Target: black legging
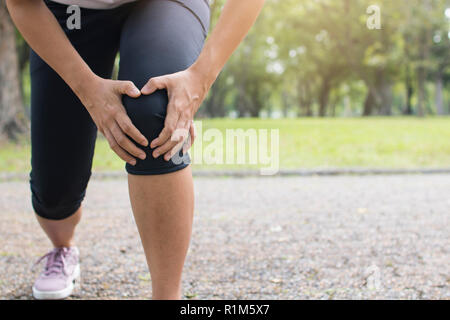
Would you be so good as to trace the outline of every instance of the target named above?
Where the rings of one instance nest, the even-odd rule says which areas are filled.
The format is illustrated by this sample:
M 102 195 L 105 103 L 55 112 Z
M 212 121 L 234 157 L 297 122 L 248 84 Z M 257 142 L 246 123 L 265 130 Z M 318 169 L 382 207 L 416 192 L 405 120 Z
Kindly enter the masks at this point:
M 131 80 L 139 89 L 152 77 L 173 73 L 186 69 L 196 60 L 203 46 L 209 26 L 209 7 L 204 0 L 142 0 L 108 10 L 81 9 L 81 29 L 67 30 L 66 19 L 70 16 L 66 12 L 67 6 L 51 2 L 46 2 L 75 48 L 94 72 L 101 77 L 111 78 L 116 52 L 120 53 L 119 80 Z M 30 175 L 33 208 L 39 216 L 55 220 L 67 218 L 78 209 L 83 199 L 90 176 L 97 129 L 88 112 L 68 86 L 36 53 L 32 51 L 30 59 L 31 87 L 31 115 L 32 169 Z M 135 99 L 124 96 L 123 102 L 129 117 L 135 125 L 150 141 L 157 137 L 163 128 L 168 99 L 166 90 L 160 90 L 153 94 Z M 187 154 L 183 156 L 183 161 L 179 164 L 164 161 L 161 155 L 156 160 L 151 155 L 152 149 L 140 146 L 147 154 L 146 160 L 137 159 L 137 164 L 133 166 L 126 164 L 127 173 L 142 175 L 164 174 L 182 169 L 188 165 L 189 159 Z

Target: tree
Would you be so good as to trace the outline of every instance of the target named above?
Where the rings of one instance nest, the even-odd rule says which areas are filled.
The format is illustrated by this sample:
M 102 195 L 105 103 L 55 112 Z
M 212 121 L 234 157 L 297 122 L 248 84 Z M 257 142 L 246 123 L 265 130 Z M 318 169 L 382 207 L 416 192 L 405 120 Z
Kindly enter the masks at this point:
M 432 62 L 430 73 L 432 78 L 431 80 L 435 82 L 435 98 L 436 112 L 438 115 L 442 115 L 446 114 L 444 103 L 444 88 L 449 81 L 450 75 L 450 33 L 448 33 L 450 21 L 445 18 L 443 13 L 446 9 L 444 3 L 438 3 L 440 2 L 434 4 L 433 13 L 433 32 L 434 30 L 433 41 L 430 51 L 431 51 L 430 57 Z
M 27 119 L 24 108 L 22 95 L 19 66 L 16 49 L 16 35 L 14 27 L 7 11 L 5 1 L 0 2 L 0 135 L 10 139 L 15 139 L 20 134 L 27 130 Z

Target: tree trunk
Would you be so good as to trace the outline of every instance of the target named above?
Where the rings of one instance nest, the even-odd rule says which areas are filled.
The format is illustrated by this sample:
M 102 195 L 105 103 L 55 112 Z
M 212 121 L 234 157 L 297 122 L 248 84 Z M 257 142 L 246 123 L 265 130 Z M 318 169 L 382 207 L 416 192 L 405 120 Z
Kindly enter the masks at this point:
M 326 116 L 329 99 L 330 91 L 331 90 L 328 81 L 324 80 L 321 87 L 319 99 L 319 115 L 320 117 L 324 117 Z
M 420 63 L 418 67 L 417 73 L 418 93 L 417 115 L 420 117 L 425 117 L 426 92 L 426 88 L 425 88 L 427 76 L 428 71 L 424 63 L 429 59 L 429 50 L 428 44 L 431 43 L 430 36 L 431 30 L 424 28 L 420 37 L 420 44 L 419 49 Z M 424 8 L 429 11 L 431 8 L 431 4 L 429 0 L 423 2 Z
M 225 116 L 225 100 L 227 88 L 225 83 L 226 82 L 219 78 L 216 82 L 212 87 L 208 98 L 205 102 L 204 111 L 201 107 L 199 111 L 201 111 L 201 115 L 207 115 L 211 117 L 221 117 Z
M 263 103 L 258 85 L 259 84 L 255 84 L 255 87 L 251 89 L 250 96 L 251 101 L 250 105 L 250 109 L 247 111 L 249 112 L 251 117 L 259 117 L 260 112 L 263 108 Z
M 314 116 L 313 115 L 312 107 L 312 103 L 310 101 L 309 103 L 305 105 L 305 116 L 310 117 Z
M 408 71 L 408 74 L 405 81 L 406 91 L 406 106 L 404 110 L 404 114 L 407 115 L 412 115 L 413 113 L 412 105 L 413 87 L 412 83 L 411 78 Z
M 388 79 L 387 75 L 382 70 L 378 70 L 375 74 L 375 78 L 373 83 L 366 83 L 367 88 L 368 86 L 368 91 L 364 105 L 363 116 L 368 116 L 376 114 L 383 115 L 391 115 L 392 109 L 392 86 Z
M 438 115 L 443 115 L 445 114 L 444 110 L 443 101 L 443 82 L 442 73 L 440 72 L 439 71 L 436 75 L 436 96 L 435 100 L 436 106 L 436 111 Z
M 368 116 L 372 115 L 376 105 L 376 100 L 373 91 L 372 87 L 368 88 L 368 92 L 364 103 L 363 116 Z
M 381 85 L 380 89 L 381 102 L 379 114 L 382 115 L 388 116 L 392 114 L 392 87 L 390 83 L 386 80 L 384 80 Z
M 417 116 L 422 117 L 426 114 L 424 113 L 425 107 L 425 79 L 426 75 L 425 74 L 425 69 L 421 66 L 418 71 L 418 95 L 417 112 Z
M 26 131 L 28 123 L 23 104 L 19 67 L 16 50 L 15 36 L 15 29 L 7 11 L 5 1 L 1 1 L 0 4 L 0 136 L 12 139 L 16 139 L 17 135 Z
M 289 93 L 284 90 L 283 90 L 281 94 L 282 100 L 282 109 L 283 115 L 286 119 L 288 116 L 290 105 Z
M 311 87 L 309 83 L 306 83 L 301 80 L 299 80 L 297 86 L 297 97 L 299 106 L 300 114 L 300 115 L 310 117 L 313 115 L 312 108 L 312 92 Z

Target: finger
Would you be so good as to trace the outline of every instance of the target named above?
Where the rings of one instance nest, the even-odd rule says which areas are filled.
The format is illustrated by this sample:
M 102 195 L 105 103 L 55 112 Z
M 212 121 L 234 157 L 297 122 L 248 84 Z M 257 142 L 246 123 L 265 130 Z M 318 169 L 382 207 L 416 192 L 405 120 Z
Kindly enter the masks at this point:
M 131 165 L 136 165 L 136 159 L 135 159 L 121 148 L 115 140 L 113 135 L 112 134 L 109 130 L 105 128 L 104 130 L 105 136 L 108 142 L 111 149 L 123 160 Z
M 140 96 L 141 94 L 140 90 L 135 86 L 133 82 L 129 81 L 114 81 L 116 82 L 116 86 L 115 88 L 117 92 L 123 95 L 127 95 L 131 97 L 136 98 Z
M 120 114 L 116 119 L 117 122 L 120 127 L 124 133 L 125 133 L 135 141 L 145 147 L 148 146 L 148 141 L 142 133 L 134 126 L 129 117 L 125 114 Z
M 184 141 L 182 148 L 182 153 L 183 155 L 186 154 L 191 147 L 192 145 L 190 135 L 186 141 Z
M 182 124 L 181 123 L 180 127 L 175 130 L 174 131 L 166 142 L 162 145 L 156 149 L 154 151 L 155 154 L 160 155 L 164 154 L 164 158 L 166 161 L 170 160 L 171 156 L 171 152 L 170 151 L 179 143 L 184 141 L 188 134 L 188 130 L 185 128 L 181 128 Z
M 183 141 L 178 142 L 171 150 L 164 155 L 164 160 L 167 161 L 168 161 L 176 154 L 181 150 L 185 142 L 185 140 L 181 140 Z
M 130 154 L 143 160 L 146 156 L 144 151 L 139 148 L 133 143 L 126 136 L 120 128 L 118 124 L 114 122 L 109 128 L 110 132 L 113 136 L 118 145 L 123 149 Z
M 161 146 L 154 150 L 153 154 L 155 158 L 166 153 L 174 147 L 178 142 L 179 141 L 172 141 L 169 139 Z
M 191 125 L 189 131 L 189 136 L 185 142 L 183 146 L 183 154 L 185 154 L 192 146 L 196 138 L 197 134 L 195 124 L 193 120 L 192 119 Z
M 164 159 L 167 161 L 171 159 L 175 154 L 181 150 L 186 141 L 189 137 L 189 130 L 185 128 L 178 128 L 174 133 L 172 136 L 171 141 L 175 142 L 176 144 L 164 155 Z
M 161 132 L 151 143 L 151 148 L 155 148 L 162 145 L 163 144 L 169 140 L 170 140 L 172 133 L 175 131 L 177 122 L 178 122 L 178 114 L 175 112 L 169 112 L 166 117 L 163 130 Z
M 164 154 L 164 160 L 168 161 L 172 158 L 174 154 L 180 150 L 185 141 L 189 135 L 189 125 L 187 121 L 180 120 L 178 124 L 177 125 L 178 128 L 176 130 L 172 135 L 171 140 L 171 144 L 167 143 L 166 145 L 161 147 L 161 154 L 165 153 Z
M 155 77 L 150 79 L 144 86 L 141 90 L 141 93 L 145 95 L 148 95 L 153 93 L 157 90 L 160 89 L 164 89 L 166 88 L 166 84 L 165 77 L 163 76 L 159 77 Z

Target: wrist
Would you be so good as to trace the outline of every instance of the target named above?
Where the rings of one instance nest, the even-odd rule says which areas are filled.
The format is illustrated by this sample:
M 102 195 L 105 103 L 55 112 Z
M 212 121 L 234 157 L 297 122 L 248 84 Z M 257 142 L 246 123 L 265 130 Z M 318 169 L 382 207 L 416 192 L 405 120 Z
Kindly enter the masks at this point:
M 79 74 L 79 78 L 78 76 L 77 79 L 73 80 L 70 86 L 71 87 L 73 91 L 81 101 L 83 101 L 85 97 L 89 95 L 89 91 L 93 89 L 92 88 L 96 87 L 98 82 L 102 80 L 102 78 L 101 78 L 92 72 L 87 72 L 84 74 Z
M 193 72 L 200 76 L 202 80 L 205 87 L 209 90 L 209 89 L 213 84 L 217 78 L 220 72 L 220 68 L 215 68 L 213 64 L 209 62 L 203 57 L 199 57 L 199 58 L 190 68 Z

